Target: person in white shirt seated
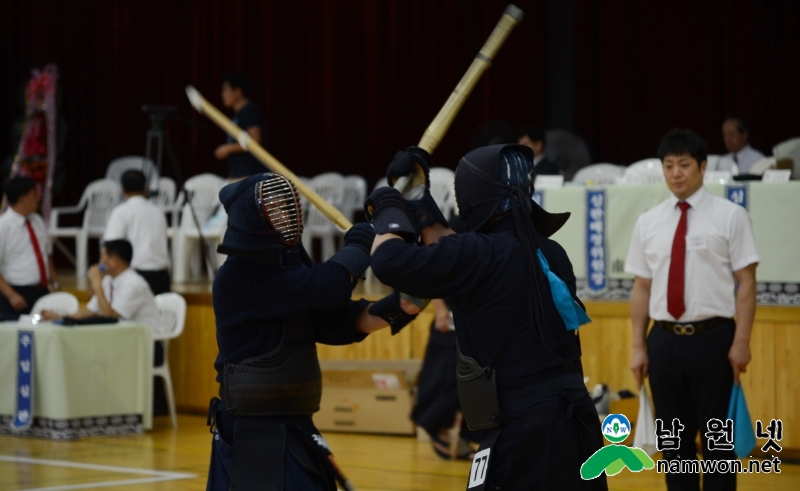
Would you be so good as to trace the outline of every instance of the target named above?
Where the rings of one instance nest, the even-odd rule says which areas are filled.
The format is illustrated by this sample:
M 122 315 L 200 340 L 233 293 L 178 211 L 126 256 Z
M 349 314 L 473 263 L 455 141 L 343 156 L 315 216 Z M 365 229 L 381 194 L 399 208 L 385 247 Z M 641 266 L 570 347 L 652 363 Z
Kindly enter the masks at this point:
M 52 248 L 43 218 L 36 212 L 41 197 L 34 181 L 27 177 L 14 177 L 4 182 L 4 190 L 9 207 L 0 217 L 0 320 L 15 320 L 22 314 L 29 314 L 36 300 L 49 293 L 49 288 L 58 289 L 52 259 Z
M 121 182 L 126 201 L 113 209 L 108 220 L 103 239 L 107 241 L 118 239 L 126 239 L 132 244 L 134 252 L 131 265 L 146 281 L 154 295 L 170 291 L 169 259 L 167 243 L 167 224 L 164 212 L 147 199 L 147 181 L 143 173 L 137 170 L 129 170 L 122 175 Z
M 130 321 L 149 326 L 155 330 L 159 328 L 160 320 L 158 309 L 147 282 L 129 265 L 133 254 L 133 248 L 128 240 L 111 240 L 104 243 L 101 251 L 100 262 L 90 268 L 88 274 L 93 295 L 86 307 L 69 317 L 76 318 L 107 317 Z M 59 317 L 53 312 L 46 310 L 41 315 L 49 321 Z
M 749 144 L 749 131 L 747 125 L 744 120 L 738 117 L 729 117 L 723 122 L 722 131 L 725 145 L 729 153 L 722 156 L 722 158 L 737 165 L 739 174 L 749 174 L 753 164 L 765 156 L 761 152 L 752 148 Z

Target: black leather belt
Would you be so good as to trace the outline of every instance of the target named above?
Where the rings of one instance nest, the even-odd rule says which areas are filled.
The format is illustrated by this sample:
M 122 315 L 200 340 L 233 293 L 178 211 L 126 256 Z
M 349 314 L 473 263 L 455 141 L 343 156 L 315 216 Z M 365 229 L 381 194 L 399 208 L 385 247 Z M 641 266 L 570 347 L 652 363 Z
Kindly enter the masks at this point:
M 659 327 L 680 336 L 691 336 L 713 328 L 726 323 L 734 323 L 732 318 L 714 317 L 706 320 L 687 323 L 678 323 L 666 321 L 655 321 L 654 326 Z

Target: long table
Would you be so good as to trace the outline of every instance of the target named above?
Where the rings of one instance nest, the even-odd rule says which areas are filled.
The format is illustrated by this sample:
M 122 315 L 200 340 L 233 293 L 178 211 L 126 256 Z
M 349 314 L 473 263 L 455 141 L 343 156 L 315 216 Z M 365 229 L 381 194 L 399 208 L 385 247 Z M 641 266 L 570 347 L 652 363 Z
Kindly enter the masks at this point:
M 566 225 L 553 236 L 567 251 L 579 283 L 579 295 L 585 298 L 608 300 L 629 300 L 633 277 L 624 271 L 625 260 L 635 224 L 640 214 L 666 199 L 670 193 L 665 183 L 634 186 L 610 186 L 601 188 L 569 187 L 540 190 L 543 208 L 552 212 L 570 211 L 572 215 Z M 800 221 L 794 215 L 794 211 L 800 209 L 800 182 L 793 181 L 788 183 L 737 182 L 730 185 L 710 184 L 705 186 L 711 194 L 728 199 L 746 207 L 751 215 L 757 246 L 761 261 L 757 270 L 759 304 L 788 305 L 800 305 L 800 257 L 797 253 L 797 246 L 800 242 Z
M 10 323 L 0 324 L 0 434 L 18 434 L 63 440 L 91 436 L 139 433 L 152 427 L 152 331 L 149 327 L 134 323 L 122 322 L 117 324 L 65 327 L 46 323 L 33 326 Z M 33 331 L 33 344 L 33 423 L 29 429 L 20 433 L 13 433 L 10 425 L 15 409 L 17 385 L 18 333 L 20 329 Z

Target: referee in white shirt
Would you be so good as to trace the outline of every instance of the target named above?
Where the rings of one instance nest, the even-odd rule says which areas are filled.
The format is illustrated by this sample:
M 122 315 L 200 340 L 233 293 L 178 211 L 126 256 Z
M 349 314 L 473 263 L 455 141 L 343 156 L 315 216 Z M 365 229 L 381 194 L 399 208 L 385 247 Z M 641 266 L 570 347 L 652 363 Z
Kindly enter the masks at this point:
M 5 181 L 4 190 L 9 206 L 7 210 L 0 216 L 0 294 L 0 320 L 15 320 L 22 314 L 28 314 L 36 301 L 49 292 L 49 286 L 58 289 L 52 258 L 52 248 L 44 221 L 36 211 L 40 200 L 40 195 L 33 180 L 27 177 L 16 177 Z
M 625 270 L 635 275 L 631 312 L 633 331 L 633 352 L 631 366 L 639 385 L 648 373 L 656 414 L 669 432 L 676 417 L 683 426 L 679 450 L 664 452 L 666 459 L 696 460 L 695 436 L 700 431 L 704 460 L 735 459 L 733 451 L 709 450 L 709 441 L 705 435 L 709 419 L 726 420 L 732 384 L 738 382 L 751 358 L 749 343 L 756 305 L 756 267 L 759 261 L 749 215 L 743 207 L 708 193 L 703 185 L 707 154 L 707 145 L 694 131 L 674 129 L 663 138 L 658 150 L 667 184 L 673 195 L 640 216 L 633 232 Z M 736 489 L 736 476 L 732 473 L 708 473 L 703 478 L 703 490 Z M 666 474 L 668 490 L 699 490 L 699 474 Z M 645 337 L 650 319 L 655 320 L 649 335 Z
M 113 209 L 109 217 L 103 237 L 104 241 L 119 239 L 127 239 L 133 245 L 133 257 L 131 265 L 148 283 L 153 294 L 156 295 L 170 291 L 169 259 L 167 243 L 167 224 L 164 212 L 147 199 L 146 179 L 143 173 L 137 170 L 128 170 L 121 177 L 123 191 L 126 201 Z
M 133 321 L 148 326 L 156 330 L 160 329 L 160 317 L 154 297 L 146 281 L 129 266 L 132 255 L 132 246 L 127 240 L 114 240 L 104 242 L 101 252 L 100 262 L 89 269 L 89 278 L 93 295 L 86 306 L 70 318 L 107 317 Z M 51 311 L 44 311 L 43 316 L 48 319 L 58 318 Z
M 729 117 L 723 122 L 722 129 L 723 138 L 726 148 L 729 152 L 721 157 L 734 162 L 737 166 L 740 174 L 749 174 L 753 165 L 764 156 L 761 152 L 753 148 L 749 144 L 749 130 L 747 125 L 743 119 L 738 117 Z

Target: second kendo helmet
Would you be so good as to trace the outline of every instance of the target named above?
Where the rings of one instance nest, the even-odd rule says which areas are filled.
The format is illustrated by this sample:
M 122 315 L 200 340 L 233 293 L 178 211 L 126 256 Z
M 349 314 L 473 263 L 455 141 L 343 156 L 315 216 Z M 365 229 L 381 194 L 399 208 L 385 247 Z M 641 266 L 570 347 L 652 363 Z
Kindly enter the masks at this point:
M 219 253 L 243 257 L 265 264 L 278 266 L 282 263 L 281 252 L 300 250 L 303 226 L 303 215 L 298 191 L 288 179 L 278 174 L 268 172 L 255 175 L 241 181 L 227 185 L 220 190 L 219 198 L 228 215 L 227 229 L 222 242 L 217 249 Z
M 523 199 L 521 204 L 528 209 L 537 232 L 544 237 L 549 237 L 561 228 L 569 217 L 571 213 L 548 213 L 533 200 L 535 174 L 533 162 L 533 152 L 528 146 L 513 144 L 506 145 L 494 145 L 478 148 L 463 156 L 455 172 L 455 193 L 460 216 L 469 231 L 482 231 L 488 226 L 492 218 L 510 210 L 512 197 L 515 187 Z

